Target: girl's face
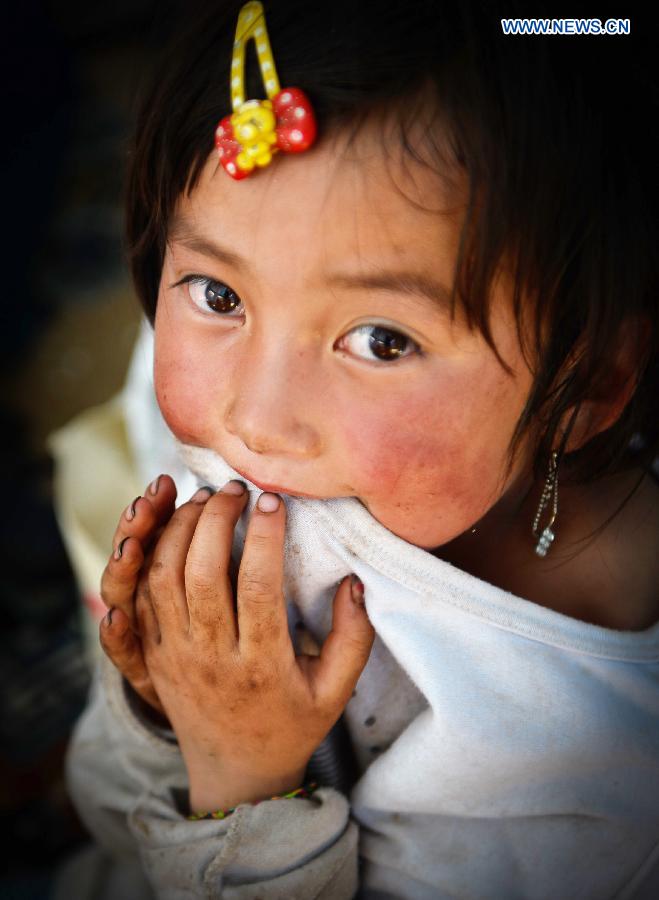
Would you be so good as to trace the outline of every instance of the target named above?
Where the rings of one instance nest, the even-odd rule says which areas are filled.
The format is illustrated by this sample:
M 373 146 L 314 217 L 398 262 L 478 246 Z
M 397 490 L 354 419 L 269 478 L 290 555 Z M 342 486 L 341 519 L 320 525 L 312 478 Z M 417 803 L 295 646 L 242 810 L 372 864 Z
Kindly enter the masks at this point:
M 180 440 L 215 450 L 235 469 L 260 486 L 297 496 L 358 498 L 381 524 L 408 542 L 427 549 L 443 545 L 473 525 L 513 486 L 523 469 L 523 454 L 508 478 L 505 467 L 508 444 L 530 388 L 531 375 L 523 361 L 502 278 L 493 289 L 492 330 L 499 351 L 514 372 L 508 376 L 478 331 L 471 333 L 459 318 L 451 324 L 446 297 L 452 282 L 466 193 L 451 195 L 433 172 L 416 161 L 385 159 L 378 132 L 365 130 L 349 153 L 341 153 L 342 138 L 327 139 L 300 156 L 279 154 L 270 166 L 237 183 L 210 156 L 196 190 L 178 202 L 162 273 L 155 326 L 155 386 L 165 420 Z

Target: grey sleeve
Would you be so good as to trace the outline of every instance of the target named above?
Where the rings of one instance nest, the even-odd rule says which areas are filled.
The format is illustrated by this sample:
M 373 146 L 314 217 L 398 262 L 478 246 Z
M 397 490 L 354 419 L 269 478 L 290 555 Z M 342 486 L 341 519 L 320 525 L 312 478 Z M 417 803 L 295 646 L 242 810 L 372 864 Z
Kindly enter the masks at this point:
M 187 791 L 187 775 L 174 734 L 151 723 L 140 712 L 130 688 L 108 660 L 102 659 L 95 675 L 88 705 L 77 725 L 68 750 L 66 766 L 69 791 L 83 822 L 102 848 L 117 861 L 130 865 L 138 859 L 156 897 L 166 900 L 187 900 L 191 898 L 263 898 L 318 898 L 322 900 L 351 900 L 358 890 L 358 825 L 351 819 L 348 799 L 332 787 L 320 787 L 310 798 L 266 801 L 242 805 L 224 820 L 187 821 L 176 802 L 180 791 Z

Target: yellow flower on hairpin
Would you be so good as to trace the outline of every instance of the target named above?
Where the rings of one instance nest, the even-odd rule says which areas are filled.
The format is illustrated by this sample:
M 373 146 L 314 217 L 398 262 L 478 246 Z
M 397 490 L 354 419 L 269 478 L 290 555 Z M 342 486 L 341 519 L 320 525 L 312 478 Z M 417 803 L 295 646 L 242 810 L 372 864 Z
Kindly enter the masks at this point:
M 240 169 L 246 172 L 252 171 L 255 166 L 267 166 L 272 158 L 272 149 L 277 140 L 276 129 L 276 119 L 270 100 L 251 100 L 242 104 L 239 110 L 231 116 L 234 137 L 241 146 L 241 151 L 236 158 L 236 163 Z

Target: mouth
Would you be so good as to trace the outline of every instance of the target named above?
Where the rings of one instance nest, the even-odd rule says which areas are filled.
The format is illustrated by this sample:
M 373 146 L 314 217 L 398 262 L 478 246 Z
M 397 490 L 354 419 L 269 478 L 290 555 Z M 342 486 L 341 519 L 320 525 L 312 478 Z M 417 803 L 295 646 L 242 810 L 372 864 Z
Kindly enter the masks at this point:
M 284 494 L 288 496 L 295 497 L 313 499 L 319 499 L 318 497 L 285 487 L 258 481 L 250 475 L 233 466 L 234 471 L 261 490 L 265 492 Z

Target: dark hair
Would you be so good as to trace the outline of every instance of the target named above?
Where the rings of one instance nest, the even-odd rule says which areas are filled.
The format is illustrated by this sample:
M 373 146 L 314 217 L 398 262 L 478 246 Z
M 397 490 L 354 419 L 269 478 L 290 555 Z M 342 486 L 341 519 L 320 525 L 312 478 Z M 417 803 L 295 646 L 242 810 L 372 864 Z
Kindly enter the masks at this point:
M 338 126 L 354 130 L 375 111 L 396 111 L 402 147 L 414 156 L 407 130 L 422 100 L 440 123 L 454 163 L 468 175 L 469 199 L 455 273 L 454 300 L 495 349 L 489 329 L 489 290 L 497 268 L 507 259 L 514 281 L 513 302 L 521 338 L 523 318 L 531 314 L 534 338 L 528 354 L 534 368 L 534 382 L 510 449 L 533 427 L 537 475 L 560 439 L 559 424 L 571 407 L 610 389 L 611 365 L 623 333 L 637 342 L 637 385 L 618 422 L 569 455 L 571 478 L 584 482 L 633 465 L 647 468 L 659 449 L 659 419 L 654 408 L 659 386 L 658 340 L 659 302 L 657 203 L 657 86 L 650 40 L 644 43 L 642 22 L 631 20 L 631 34 L 615 36 L 544 36 L 503 34 L 499 12 L 474 0 L 396 2 L 265 0 L 265 14 L 281 84 L 301 87 L 309 95 L 319 122 L 319 138 Z M 214 126 L 229 111 L 229 71 L 236 22 L 242 1 L 185 5 L 185 25 L 179 28 L 141 101 L 129 161 L 126 189 L 127 251 L 136 289 L 147 315 L 153 320 L 171 213 L 180 194 L 193 189 L 213 147 Z M 248 58 L 247 97 L 265 97 L 256 60 Z M 428 138 L 440 168 L 447 156 L 429 129 Z M 505 3 L 507 15 L 522 15 L 520 0 Z

